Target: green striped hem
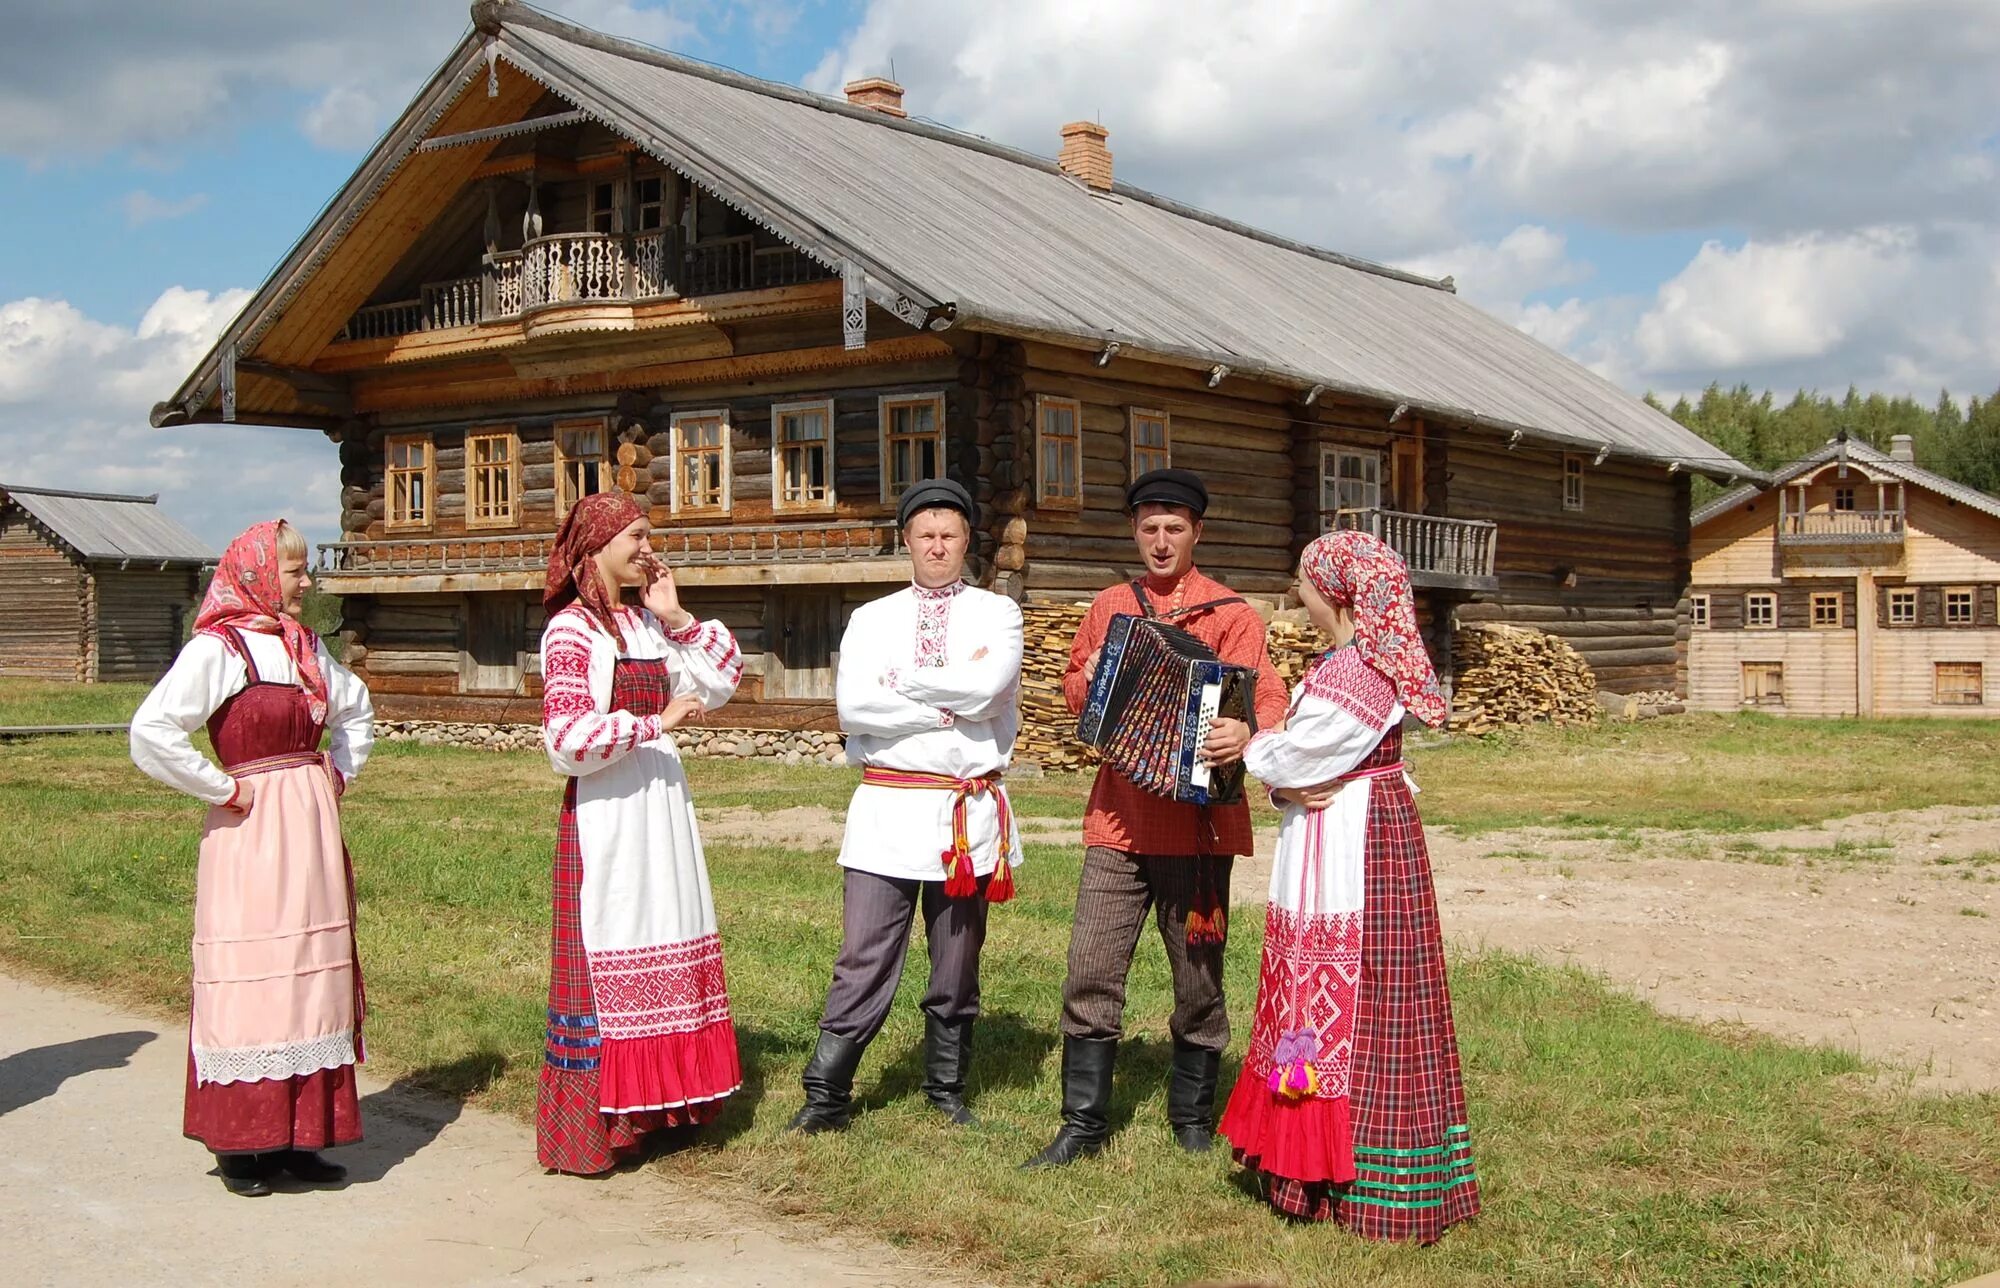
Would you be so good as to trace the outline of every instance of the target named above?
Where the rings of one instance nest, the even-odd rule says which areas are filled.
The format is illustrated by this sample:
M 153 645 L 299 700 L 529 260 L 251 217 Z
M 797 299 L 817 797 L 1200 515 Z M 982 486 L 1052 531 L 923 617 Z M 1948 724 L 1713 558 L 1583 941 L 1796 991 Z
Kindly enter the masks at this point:
M 1446 1142 L 1437 1146 L 1411 1149 L 1387 1149 L 1355 1147 L 1353 1154 L 1383 1157 L 1413 1158 L 1451 1153 L 1469 1146 L 1469 1128 L 1464 1125 L 1452 1125 L 1445 1130 Z
M 1447 1190 L 1477 1179 L 1476 1173 L 1471 1170 L 1471 1160 L 1465 1160 L 1466 1171 L 1447 1180 L 1404 1184 L 1359 1180 L 1352 1183 L 1355 1190 L 1385 1191 L 1395 1193 L 1415 1193 Z
M 1473 1156 L 1468 1152 L 1460 1156 L 1435 1162 L 1406 1167 L 1369 1163 L 1357 1163 L 1357 1169 L 1366 1173 L 1390 1176 L 1409 1176 L 1452 1171 L 1471 1164 Z

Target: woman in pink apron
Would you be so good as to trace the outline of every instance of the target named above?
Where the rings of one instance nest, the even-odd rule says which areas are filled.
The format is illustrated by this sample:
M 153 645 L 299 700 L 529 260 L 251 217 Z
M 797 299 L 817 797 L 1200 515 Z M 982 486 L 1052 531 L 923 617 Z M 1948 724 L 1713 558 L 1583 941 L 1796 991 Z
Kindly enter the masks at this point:
M 279 1172 L 311 1184 L 338 1184 L 346 1172 L 316 1151 L 361 1139 L 354 1066 L 361 1060 L 362 989 L 355 945 L 353 875 L 340 831 L 339 798 L 367 758 L 372 742 L 372 706 L 366 689 L 297 618 L 308 585 L 306 542 L 290 525 L 275 520 L 251 527 L 228 546 L 197 616 L 194 636 L 130 722 L 131 756 L 147 775 L 209 803 L 199 852 L 192 952 L 193 982 L 184 1133 L 214 1152 L 225 1188 L 245 1196 L 266 1195 Z M 193 746 L 191 734 L 205 725 L 219 768 Z

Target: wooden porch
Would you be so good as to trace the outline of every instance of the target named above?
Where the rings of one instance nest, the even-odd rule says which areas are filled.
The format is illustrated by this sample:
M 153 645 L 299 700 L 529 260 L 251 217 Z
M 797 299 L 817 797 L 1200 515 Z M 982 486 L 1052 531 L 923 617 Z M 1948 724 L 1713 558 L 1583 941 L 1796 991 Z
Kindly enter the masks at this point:
M 838 584 L 901 581 L 910 575 L 895 523 L 885 522 L 815 525 L 711 526 L 660 529 L 653 534 L 653 548 L 673 567 L 681 585 Z M 319 545 L 314 577 L 324 590 L 336 594 L 413 593 L 536 589 L 541 586 L 556 533 L 541 533 L 342 541 Z
M 1374 508 L 1322 514 L 1323 528 L 1362 530 L 1376 536 L 1395 549 L 1409 567 L 1413 586 L 1422 589 L 1445 589 L 1491 593 L 1500 589 L 1494 560 L 1498 526 L 1492 521 L 1459 519 Z

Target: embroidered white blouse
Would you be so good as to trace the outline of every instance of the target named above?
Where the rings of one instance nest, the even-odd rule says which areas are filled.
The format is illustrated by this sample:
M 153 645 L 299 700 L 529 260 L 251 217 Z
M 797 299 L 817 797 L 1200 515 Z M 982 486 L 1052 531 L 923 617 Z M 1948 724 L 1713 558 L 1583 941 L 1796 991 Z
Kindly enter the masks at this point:
M 842 639 L 835 694 L 849 764 L 973 778 L 1007 769 L 1019 725 L 1018 705 L 1023 621 L 1018 605 L 1007 597 L 958 583 L 938 591 L 912 586 L 856 609 Z M 859 785 L 849 806 L 840 865 L 897 879 L 943 880 L 942 854 L 952 842 L 953 791 Z M 967 828 L 975 873 L 989 875 L 998 865 L 998 804 L 990 794 L 968 799 Z M 1018 867 L 1021 851 L 1017 828 L 1006 860 Z
M 232 696 L 248 685 L 248 667 L 237 653 L 215 636 L 197 633 L 181 651 L 171 668 L 148 695 L 129 724 L 131 755 L 137 767 L 156 780 L 215 805 L 226 803 L 235 791 L 233 779 L 194 747 L 191 736 Z M 343 787 L 359 773 L 373 746 L 373 708 L 367 688 L 354 673 L 332 659 L 322 643 L 319 647 L 319 664 L 329 686 L 325 724 L 329 736 L 327 751 Z M 280 636 L 244 631 L 243 636 L 264 681 L 295 684 L 295 668 Z

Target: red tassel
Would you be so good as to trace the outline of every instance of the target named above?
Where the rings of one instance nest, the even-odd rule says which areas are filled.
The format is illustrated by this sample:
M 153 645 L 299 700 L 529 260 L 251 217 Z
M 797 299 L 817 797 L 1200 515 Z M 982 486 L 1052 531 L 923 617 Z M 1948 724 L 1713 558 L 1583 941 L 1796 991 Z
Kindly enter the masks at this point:
M 947 875 L 943 889 L 947 897 L 958 898 L 970 897 L 977 893 L 977 882 L 969 854 L 955 849 L 942 852 L 941 857 Z
M 1008 902 L 1015 896 L 1015 884 L 1012 868 L 1004 854 L 988 882 L 986 898 L 989 904 L 996 904 Z
M 1191 945 L 1203 946 L 1220 945 L 1225 942 L 1225 924 L 1223 911 L 1218 907 L 1209 915 L 1191 910 L 1187 918 L 1187 942 Z

